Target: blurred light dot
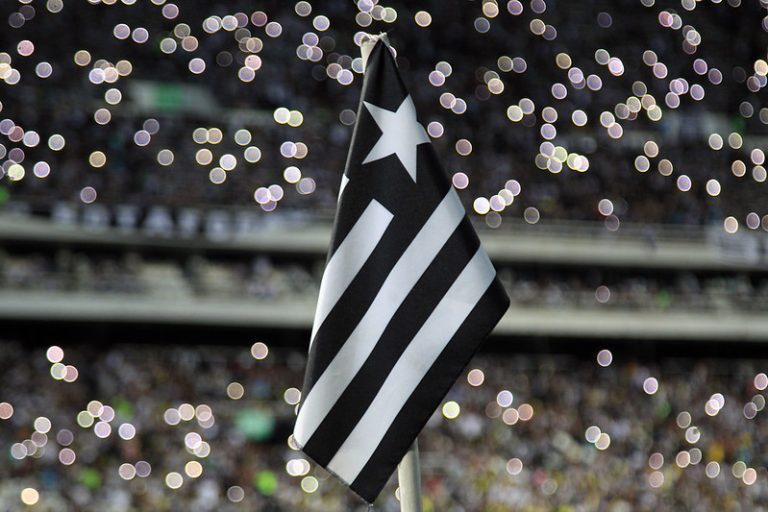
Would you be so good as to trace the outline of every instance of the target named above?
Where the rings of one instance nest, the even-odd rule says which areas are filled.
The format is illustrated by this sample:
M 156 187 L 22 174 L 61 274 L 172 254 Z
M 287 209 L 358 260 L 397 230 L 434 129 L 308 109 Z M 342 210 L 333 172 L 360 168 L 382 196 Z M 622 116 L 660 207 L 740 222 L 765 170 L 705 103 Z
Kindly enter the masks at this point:
M 191 478 L 197 478 L 201 476 L 203 472 L 203 468 L 201 464 L 197 461 L 190 461 L 185 464 L 184 470 L 185 474 Z
M 27 448 L 24 444 L 20 443 L 14 443 L 10 449 L 10 453 L 11 457 L 17 460 L 21 460 L 25 458 L 28 454 Z
M 27 487 L 22 490 L 20 496 L 22 502 L 26 505 L 31 506 L 37 504 L 40 498 L 39 493 L 36 489 Z
M 479 17 L 474 20 L 474 26 L 475 30 L 479 33 L 486 33 L 490 30 L 490 26 L 491 26 L 490 22 L 487 18 Z
M 119 426 L 118 430 L 118 434 L 121 439 L 126 440 L 130 440 L 134 438 L 136 433 L 136 429 L 132 424 L 128 423 L 124 423 Z
M 522 3 L 518 0 L 511 0 L 507 2 L 507 8 L 510 14 L 515 15 L 515 16 L 520 15 L 523 11 L 523 7 Z
M 690 457 L 690 461 L 691 465 L 696 465 L 700 463 L 702 459 L 702 453 L 700 449 L 695 447 L 689 450 Z
M 598 303 L 605 304 L 610 300 L 611 294 L 610 290 L 606 285 L 601 285 L 597 287 L 595 293 L 595 297 Z
M 644 380 L 643 384 L 643 388 L 644 392 L 650 395 L 655 394 L 658 390 L 658 382 L 656 378 L 652 377 L 649 377 Z
M 130 35 L 131 30 L 129 26 L 123 23 L 115 25 L 113 29 L 113 34 L 115 38 L 122 40 L 127 39 Z
M 151 134 L 147 131 L 142 129 L 135 132 L 133 139 L 135 144 L 142 147 L 148 145 L 151 140 Z
M 524 403 L 519 406 L 518 411 L 519 417 L 521 421 L 528 421 L 532 418 L 534 414 L 534 410 L 532 406 L 528 403 Z
M 89 164 L 95 168 L 99 168 L 103 167 L 106 163 L 107 159 L 105 154 L 101 151 L 93 151 L 89 156 Z
M 459 139 L 455 145 L 455 149 L 458 154 L 462 156 L 468 156 L 472 151 L 472 145 L 470 141 L 466 139 Z
M 242 502 L 245 496 L 245 493 L 242 487 L 238 486 L 232 486 L 227 489 L 226 494 L 229 501 L 234 503 L 238 503 Z
M 517 105 L 513 105 L 508 107 L 507 112 L 507 116 L 510 120 L 514 122 L 518 122 L 522 120 L 524 116 L 522 109 Z
M 706 191 L 709 195 L 714 197 L 719 195 L 721 191 L 721 186 L 718 181 L 714 179 L 707 180 L 706 187 Z
M 488 199 L 483 197 L 479 197 L 474 200 L 473 204 L 473 208 L 475 212 L 482 215 L 487 214 L 490 210 L 490 203 Z
M 685 438 L 688 443 L 693 444 L 697 443 L 701 436 L 701 434 L 698 427 L 692 426 L 686 430 L 685 434 Z
M 414 17 L 416 24 L 421 27 L 426 27 L 430 25 L 432 21 L 432 16 L 428 12 L 424 11 L 418 11 Z
M 234 141 L 239 145 L 244 146 L 250 143 L 252 139 L 252 135 L 248 130 L 244 129 L 240 129 L 235 132 Z
M 601 199 L 598 203 L 598 210 L 602 215 L 606 216 L 611 215 L 614 211 L 614 206 L 612 202 L 608 199 Z
M 157 161 L 160 165 L 165 166 L 169 166 L 173 163 L 174 159 L 174 153 L 169 149 L 163 149 L 158 152 L 157 157 Z
M 452 178 L 452 182 L 455 188 L 460 189 L 464 189 L 468 186 L 469 182 L 469 178 L 465 173 L 461 172 L 455 172 Z
M 136 476 L 142 478 L 147 478 L 151 473 L 151 465 L 147 462 L 142 460 L 135 463 Z
M 13 406 L 7 402 L 0 402 L 0 420 L 8 420 L 13 416 L 14 410 Z
M 736 218 L 732 216 L 729 216 L 724 219 L 723 226 L 724 224 L 724 229 L 727 233 L 732 234 L 736 233 L 738 230 L 738 222 Z
M 226 389 L 227 395 L 230 399 L 234 400 L 238 400 L 242 398 L 245 391 L 243 385 L 237 382 L 231 382 Z
M 513 394 L 508 390 L 502 390 L 497 394 L 496 401 L 499 406 L 504 407 L 509 407 L 513 402 Z
M 244 158 L 247 162 L 252 163 L 256 163 L 260 161 L 262 155 L 261 151 L 258 147 L 254 146 L 250 146 L 244 150 Z
M 768 174 L 765 169 L 762 165 L 757 165 L 752 168 L 752 179 L 759 183 L 763 183 L 768 177 Z
M 595 443 L 596 448 L 602 451 L 606 450 L 609 448 L 611 441 L 610 437 L 606 432 L 602 432 L 599 436 Z
M 675 459 L 675 463 L 678 467 L 682 469 L 688 467 L 690 464 L 690 456 L 689 452 L 685 451 L 681 451 L 677 453 Z
M 313 476 L 305 476 L 301 481 L 301 487 L 304 492 L 310 494 L 316 492 L 319 487 L 319 483 L 317 479 Z
M 104 421 L 98 421 L 94 426 L 94 432 L 97 437 L 102 438 L 106 438 L 110 436 L 112 431 L 110 424 Z
M 602 432 L 600 428 L 593 425 L 588 427 L 585 431 L 585 439 L 590 443 L 594 444 L 599 438 Z
M 48 145 L 50 149 L 54 151 L 58 151 L 64 148 L 65 144 L 65 140 L 63 136 L 58 134 L 52 134 L 48 140 Z
M 262 360 L 266 358 L 269 351 L 267 345 L 261 342 L 257 342 L 252 345 L 251 350 L 251 354 L 254 358 L 258 360 Z
M 145 43 L 149 39 L 149 35 L 148 30 L 142 27 L 138 27 L 132 31 L 131 37 L 134 42 L 141 44 Z
M 190 60 L 188 64 L 188 70 L 194 74 L 200 74 L 204 72 L 206 68 L 206 64 L 204 60 L 196 57 Z
M 471 369 L 467 376 L 467 380 L 470 385 L 474 387 L 477 387 L 482 385 L 485 379 L 485 376 L 483 371 L 479 369 Z
M 356 115 L 354 111 L 350 109 L 345 109 L 340 113 L 339 118 L 341 123 L 346 126 L 354 125 L 356 119 Z
M 327 30 L 330 26 L 330 22 L 327 17 L 323 15 L 318 15 L 313 20 L 313 27 L 319 31 L 323 31 Z
M 180 488 L 183 484 L 183 479 L 182 475 L 177 472 L 171 472 L 166 475 L 165 479 L 165 483 L 167 487 L 174 490 Z
M 118 475 L 124 480 L 131 480 L 137 475 L 137 471 L 135 466 L 129 463 L 124 463 L 119 466 L 118 471 Z
M 718 150 L 722 149 L 723 145 L 723 141 L 722 136 L 714 133 L 709 136 L 708 141 L 709 147 L 714 150 Z
M 582 126 L 586 125 L 587 121 L 587 114 L 582 110 L 576 109 L 572 114 L 571 118 L 574 125 L 578 126 Z
M 659 173 L 664 176 L 668 176 L 672 174 L 673 170 L 673 166 L 671 162 L 667 159 L 663 159 L 658 162 L 657 168 Z
M 87 186 L 82 188 L 80 192 L 80 199 L 83 203 L 90 204 L 94 202 L 97 197 L 97 193 L 95 189 L 91 186 Z
M 227 171 L 226 171 L 220 167 L 215 167 L 208 172 L 208 180 L 215 185 L 220 185 L 226 181 L 227 181 Z
M 535 224 L 539 222 L 540 218 L 540 214 L 538 209 L 534 207 L 527 207 L 524 211 L 524 220 L 529 224 Z
M 456 99 L 451 108 L 452 112 L 459 115 L 463 114 L 466 110 L 467 106 L 466 101 L 460 98 L 456 98 Z
M 48 433 L 51 428 L 51 422 L 49 418 L 43 417 L 39 417 L 34 420 L 33 425 L 36 431 L 42 433 Z
M 712 479 L 717 477 L 720 473 L 720 464 L 714 461 L 710 461 L 705 468 L 705 473 L 708 478 Z
M 48 348 L 46 352 L 46 357 L 50 363 L 57 363 L 62 361 L 64 356 L 64 351 L 58 346 L 55 345 Z
M 522 461 L 518 458 L 512 458 L 507 462 L 506 467 L 507 472 L 512 476 L 519 475 L 523 469 L 523 465 Z
M 68 448 L 64 448 L 59 451 L 58 455 L 58 459 L 61 464 L 68 466 L 74 463 L 76 459 L 76 454 L 73 449 Z
M 598 352 L 597 357 L 597 361 L 600 366 L 605 367 L 609 366 L 613 360 L 613 356 L 611 351 L 607 349 L 603 349 Z
M 301 393 L 296 387 L 291 387 L 284 392 L 283 397 L 285 402 L 290 405 L 294 405 L 298 404 L 301 398 Z
M 234 169 L 237 164 L 237 160 L 235 156 L 231 154 L 225 154 L 220 157 L 219 162 L 219 166 L 226 171 L 230 171 Z
M 443 124 L 434 121 L 429 123 L 427 127 L 427 131 L 430 136 L 434 138 L 438 138 L 442 136 L 444 132 Z
M 460 413 L 460 407 L 458 403 L 454 401 L 448 401 L 443 405 L 442 409 L 442 413 L 445 418 L 450 420 L 454 419 L 458 417 Z

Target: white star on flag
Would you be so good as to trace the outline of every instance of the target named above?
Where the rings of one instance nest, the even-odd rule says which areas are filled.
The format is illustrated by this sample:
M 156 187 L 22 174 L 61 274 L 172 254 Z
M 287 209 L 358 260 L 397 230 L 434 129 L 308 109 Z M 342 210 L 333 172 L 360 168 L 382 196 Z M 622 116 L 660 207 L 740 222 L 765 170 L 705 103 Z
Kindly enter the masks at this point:
M 414 182 L 416 182 L 417 160 L 417 145 L 429 142 L 429 138 L 425 129 L 417 120 L 415 107 L 412 98 L 408 94 L 395 113 L 364 101 L 365 106 L 371 114 L 382 133 L 380 138 L 364 160 L 363 165 L 386 157 L 392 154 L 396 154 Z

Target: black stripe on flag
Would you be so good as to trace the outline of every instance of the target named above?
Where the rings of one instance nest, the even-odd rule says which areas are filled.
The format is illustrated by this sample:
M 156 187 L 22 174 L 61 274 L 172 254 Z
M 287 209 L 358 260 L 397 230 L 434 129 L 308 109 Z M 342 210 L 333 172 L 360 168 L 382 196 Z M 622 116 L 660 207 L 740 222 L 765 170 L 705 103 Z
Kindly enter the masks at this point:
M 329 256 L 320 289 L 301 403 L 293 437 L 306 454 L 338 477 L 368 502 L 373 502 L 424 425 L 483 340 L 506 311 L 509 301 L 465 214 L 459 198 L 441 168 L 388 47 L 379 41 L 369 56 L 355 129 L 345 170 Z
M 336 421 L 323 423 L 304 448 L 314 454 L 314 460 L 320 464 L 327 464 L 363 414 L 400 355 L 455 279 L 476 251 L 479 242 L 467 244 L 465 230 L 457 229 L 395 314 L 369 357 L 329 413 Z
M 425 376 L 397 417 L 371 458 L 351 486 L 359 495 L 376 497 L 388 480 L 392 473 L 386 469 L 397 465 L 418 434 L 469 362 L 478 347 L 470 345 L 465 341 L 477 336 L 477 332 L 489 334 L 496 322 L 488 322 L 489 312 L 494 312 L 502 316 L 506 308 L 500 309 L 498 305 L 508 298 L 502 286 L 497 280 L 486 292 L 473 311 Z
M 427 215 L 415 222 L 412 218 L 401 216 L 399 219 L 395 218 L 386 231 L 368 260 L 356 275 L 317 331 L 315 338 L 322 343 L 313 343 L 309 355 L 303 392 L 309 392 L 313 384 L 326 368 L 367 310 L 396 261 L 391 255 L 402 254 L 426 220 Z M 322 350 L 318 350 L 317 346 L 322 346 Z

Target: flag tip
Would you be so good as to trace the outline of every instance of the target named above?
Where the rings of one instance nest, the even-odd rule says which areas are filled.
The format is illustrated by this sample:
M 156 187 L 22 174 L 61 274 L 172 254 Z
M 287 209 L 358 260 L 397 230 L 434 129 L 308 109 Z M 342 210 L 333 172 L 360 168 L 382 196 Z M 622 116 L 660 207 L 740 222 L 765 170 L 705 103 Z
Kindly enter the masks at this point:
M 362 36 L 360 45 L 363 64 L 363 72 L 365 70 L 369 56 L 373 49 L 376 43 L 380 40 L 384 42 L 386 46 L 391 47 L 388 37 L 386 32 L 382 32 L 377 35 L 367 33 Z

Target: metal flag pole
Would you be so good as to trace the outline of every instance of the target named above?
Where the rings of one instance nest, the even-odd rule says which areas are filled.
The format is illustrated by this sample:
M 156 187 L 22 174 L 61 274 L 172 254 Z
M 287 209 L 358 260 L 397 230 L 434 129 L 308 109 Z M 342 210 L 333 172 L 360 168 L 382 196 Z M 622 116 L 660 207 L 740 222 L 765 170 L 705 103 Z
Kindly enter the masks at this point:
M 418 439 L 416 439 L 398 466 L 398 479 L 400 495 L 401 512 L 422 512 L 422 503 Z

